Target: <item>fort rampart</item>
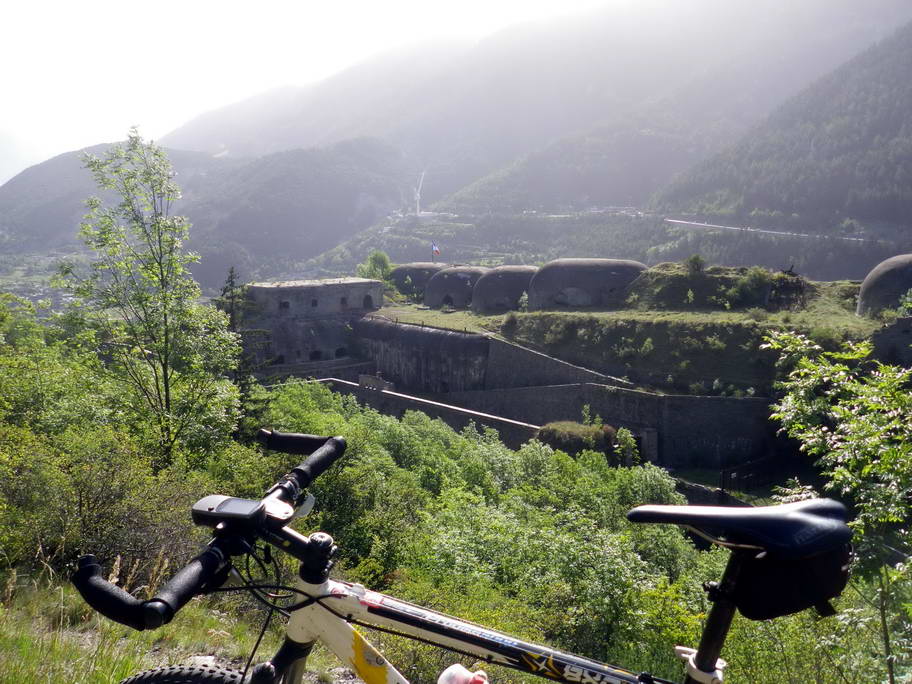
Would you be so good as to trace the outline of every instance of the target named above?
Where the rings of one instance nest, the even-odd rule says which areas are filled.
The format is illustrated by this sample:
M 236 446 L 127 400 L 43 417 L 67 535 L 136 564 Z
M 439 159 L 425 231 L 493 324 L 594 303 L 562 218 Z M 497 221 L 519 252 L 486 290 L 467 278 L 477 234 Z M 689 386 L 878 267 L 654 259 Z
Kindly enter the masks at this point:
M 354 396 L 363 404 L 371 407 L 384 414 L 400 417 L 408 410 L 420 411 L 434 418 L 439 418 L 458 431 L 471 423 L 496 429 L 503 442 L 512 448 L 517 448 L 535 436 L 539 426 L 444 403 L 391 391 L 372 388 L 335 378 L 326 378 L 319 381 L 330 387 L 333 391 Z
M 634 389 L 631 384 L 489 336 L 400 324 L 376 316 L 358 321 L 354 330 L 362 355 L 374 361 L 382 377 L 395 383 L 398 390 L 419 394 L 427 399 L 536 425 L 558 420 L 580 420 L 584 406 L 613 426 L 626 427 L 639 436 L 645 458 L 665 466 L 727 467 L 762 457 L 775 445 L 774 427 L 769 420 L 769 399 L 670 395 Z
M 775 445 L 775 430 L 769 419 L 768 399 L 669 395 L 589 383 L 501 389 L 450 394 L 446 400 L 458 406 L 472 406 L 476 410 L 539 424 L 557 420 L 579 420 L 585 405 L 592 416 L 598 415 L 608 424 L 629 429 L 640 437 L 644 457 L 663 466 L 673 468 L 695 466 L 713 468 L 728 467 L 762 457 Z

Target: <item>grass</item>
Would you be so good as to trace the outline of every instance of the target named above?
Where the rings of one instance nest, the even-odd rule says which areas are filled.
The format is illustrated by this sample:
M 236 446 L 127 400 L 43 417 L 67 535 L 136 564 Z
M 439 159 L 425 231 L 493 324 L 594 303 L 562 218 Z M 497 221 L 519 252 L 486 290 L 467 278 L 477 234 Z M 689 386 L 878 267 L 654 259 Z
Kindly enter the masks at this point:
M 262 611 L 255 611 L 249 621 L 236 617 L 240 612 L 235 599 L 196 600 L 187 605 L 171 623 L 157 630 L 138 632 L 98 616 L 83 601 L 71 586 L 12 586 L 8 581 L 6 595 L 0 607 L 0 684 L 18 684 L 44 682 L 77 682 L 81 684 L 112 684 L 145 669 L 188 661 L 191 656 L 215 655 L 221 665 L 242 669 L 253 647 L 261 627 Z M 281 642 L 280 620 L 275 619 L 258 652 L 257 663 L 273 654 Z M 309 661 L 309 668 L 320 672 L 340 664 L 324 650 L 316 650 Z
M 380 313 L 390 319 L 398 322 L 419 325 L 423 325 L 463 332 L 478 333 L 499 332 L 504 315 L 481 315 L 465 310 L 456 310 L 448 312 L 438 309 L 431 309 L 412 304 L 398 304 L 393 306 L 384 307 Z

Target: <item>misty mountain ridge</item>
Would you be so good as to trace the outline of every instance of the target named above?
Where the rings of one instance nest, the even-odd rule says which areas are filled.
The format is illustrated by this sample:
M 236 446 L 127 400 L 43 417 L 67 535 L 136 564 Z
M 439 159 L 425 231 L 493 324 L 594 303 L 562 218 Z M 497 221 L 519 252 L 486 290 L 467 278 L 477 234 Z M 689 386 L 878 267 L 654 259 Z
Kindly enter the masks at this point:
M 696 0 L 687 3 L 643 2 L 626 7 L 616 6 L 584 15 L 506 29 L 471 46 L 420 47 L 357 66 L 313 86 L 266 95 L 211 112 L 165 136 L 161 142 L 172 147 L 252 156 L 284 149 L 325 145 L 354 135 L 385 138 L 415 161 L 414 176 L 427 171 L 422 195 L 427 205 L 560 139 L 629 116 L 680 91 L 682 87 L 739 62 L 754 60 L 760 71 L 779 60 L 791 61 L 796 72 L 786 96 L 857 52 L 904 18 L 912 17 L 912 7 L 898 0 L 882 0 L 859 6 L 857 2 L 811 0 L 797 4 L 779 0 L 758 3 L 723 0 Z M 758 85 L 772 88 L 771 102 L 763 103 L 751 123 L 781 102 L 772 77 Z M 772 69 L 789 80 L 791 70 L 779 64 Z M 802 44 L 822 47 L 801 52 L 790 47 Z
M 206 286 L 218 285 L 230 265 L 240 267 L 242 277 L 290 275 L 323 253 L 318 272 L 343 272 L 360 260 L 381 234 L 394 259 L 421 248 L 427 232 L 402 222 L 413 234 L 385 231 L 387 214 L 415 207 L 414 185 L 423 171 L 422 208 L 446 197 L 438 206 L 468 214 L 517 213 L 498 250 L 503 255 L 550 255 L 560 250 L 544 221 L 527 230 L 520 215 L 529 208 L 578 210 L 592 206 L 642 204 L 676 174 L 711 156 L 799 89 L 859 51 L 912 13 L 912 4 L 891 0 L 867 2 L 809 0 L 793 8 L 783 0 L 756 4 L 713 0 L 668 6 L 655 2 L 502 31 L 472 46 L 455 44 L 403 51 L 357 66 L 313 86 L 274 90 L 202 116 L 163 137 L 185 195 L 177 210 L 193 222 L 192 246 L 204 256 L 196 272 Z M 74 245 L 85 198 L 95 193 L 90 173 L 80 168 L 79 153 L 67 153 L 27 170 L 0 187 L 0 239 L 9 253 Z M 486 232 L 472 231 L 469 255 L 484 252 Z M 588 241 L 568 239 L 565 250 Z M 596 230 L 587 218 L 584 231 Z
M 535 150 L 439 202 L 439 210 L 465 212 L 540 210 L 559 211 L 599 206 L 642 206 L 675 176 L 731 144 L 777 105 L 893 30 L 882 16 L 857 12 L 857 6 L 843 6 L 845 21 L 829 23 L 822 29 L 812 30 L 815 20 L 810 14 L 754 41 L 746 40 L 728 55 L 728 62 L 705 70 L 668 93 L 659 93 L 628 114 L 608 119 L 590 129 L 563 138 Z M 899 16 L 912 17 L 911 7 Z
M 855 233 L 866 228 L 869 235 L 885 224 L 908 228 L 912 221 L 912 24 L 908 24 L 898 32 L 821 79 L 787 102 L 734 144 L 682 176 L 659 195 L 656 204 L 663 210 L 684 212 L 707 217 L 722 217 L 762 225 L 797 226 L 829 232 L 838 227 Z

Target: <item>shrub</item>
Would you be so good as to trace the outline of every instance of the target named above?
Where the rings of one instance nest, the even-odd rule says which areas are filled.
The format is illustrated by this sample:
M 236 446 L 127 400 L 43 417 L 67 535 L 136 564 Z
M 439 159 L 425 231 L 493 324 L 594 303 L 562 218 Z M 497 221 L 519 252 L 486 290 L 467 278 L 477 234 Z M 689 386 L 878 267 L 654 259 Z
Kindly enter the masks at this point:
M 608 425 L 590 425 L 569 421 L 559 421 L 546 424 L 537 431 L 536 438 L 543 443 L 572 455 L 576 455 L 586 450 L 594 450 L 607 454 L 612 453 L 616 433 L 614 428 Z
M 701 255 L 697 254 L 693 254 L 684 261 L 684 264 L 690 276 L 695 276 L 701 274 L 705 268 L 705 261 Z

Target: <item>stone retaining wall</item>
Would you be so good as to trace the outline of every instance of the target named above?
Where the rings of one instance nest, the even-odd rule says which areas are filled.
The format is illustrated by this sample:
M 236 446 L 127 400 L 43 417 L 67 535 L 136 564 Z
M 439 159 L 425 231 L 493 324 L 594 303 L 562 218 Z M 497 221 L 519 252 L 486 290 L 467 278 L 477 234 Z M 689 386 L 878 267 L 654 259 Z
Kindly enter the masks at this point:
M 534 436 L 540 426 L 477 411 L 392 391 L 372 389 L 350 382 L 334 378 L 325 378 L 318 381 L 329 386 L 333 391 L 355 396 L 360 403 L 371 407 L 384 414 L 400 417 L 408 410 L 421 411 L 434 418 L 439 418 L 455 429 L 460 431 L 471 422 L 496 429 L 504 443 L 512 448 L 518 448 Z

